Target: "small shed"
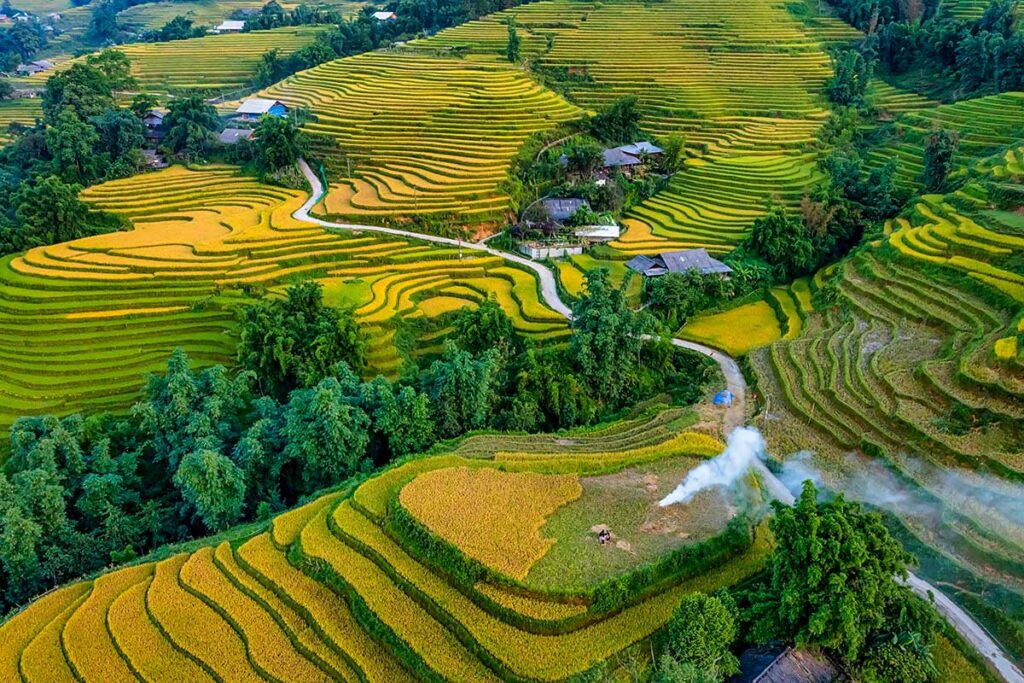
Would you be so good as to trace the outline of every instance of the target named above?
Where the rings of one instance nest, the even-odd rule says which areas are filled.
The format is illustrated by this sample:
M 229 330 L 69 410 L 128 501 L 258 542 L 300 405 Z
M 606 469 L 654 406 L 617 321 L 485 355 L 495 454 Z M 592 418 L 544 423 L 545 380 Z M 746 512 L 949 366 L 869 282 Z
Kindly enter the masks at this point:
M 372 14 L 372 17 L 376 20 L 380 22 L 387 22 L 396 21 L 398 17 L 397 17 L 396 13 L 388 11 L 377 11 Z
M 715 396 L 713 400 L 713 405 L 727 407 L 732 405 L 734 400 L 734 394 L 726 388 L 725 390 L 719 391 Z
M 158 169 L 167 168 L 169 164 L 164 156 L 155 150 L 149 149 L 143 149 L 143 155 L 147 168 L 152 169 Z
M 246 23 L 244 20 L 226 20 L 212 29 L 212 32 L 216 34 L 235 33 L 239 33 L 243 31 Z
M 250 121 L 258 120 L 261 116 L 266 115 L 278 117 L 282 117 L 286 115 L 288 111 L 287 106 L 280 101 L 262 98 L 250 98 L 243 101 L 236 111 L 235 120 Z
M 254 137 L 254 130 L 245 128 L 226 128 L 218 135 L 218 141 L 223 144 L 230 145 L 236 144 L 242 140 L 252 140 Z
M 567 221 L 582 207 L 589 207 L 589 201 L 579 198 L 549 198 L 542 201 L 543 206 L 553 220 L 560 223 Z

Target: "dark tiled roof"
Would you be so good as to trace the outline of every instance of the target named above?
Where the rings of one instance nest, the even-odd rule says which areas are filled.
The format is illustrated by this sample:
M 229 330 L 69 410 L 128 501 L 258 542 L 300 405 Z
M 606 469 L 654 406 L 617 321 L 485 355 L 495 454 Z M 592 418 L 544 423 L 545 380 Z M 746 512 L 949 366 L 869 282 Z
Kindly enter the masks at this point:
M 661 258 L 670 272 L 684 272 L 691 269 L 696 269 L 705 274 L 712 273 L 731 273 L 732 269 L 720 261 L 711 257 L 704 248 L 661 253 Z
M 566 198 L 562 199 L 546 199 L 541 202 L 553 220 L 560 221 L 565 221 L 572 217 L 578 209 L 589 204 L 585 199 L 575 198 Z
M 620 148 L 604 149 L 603 156 L 603 163 L 604 167 L 616 167 L 637 165 L 641 163 L 637 157 L 624 151 Z
M 808 650 L 787 648 L 783 649 L 751 648 L 740 655 L 740 673 L 729 679 L 728 683 L 830 683 L 838 678 L 838 671 L 827 658 L 814 654 Z

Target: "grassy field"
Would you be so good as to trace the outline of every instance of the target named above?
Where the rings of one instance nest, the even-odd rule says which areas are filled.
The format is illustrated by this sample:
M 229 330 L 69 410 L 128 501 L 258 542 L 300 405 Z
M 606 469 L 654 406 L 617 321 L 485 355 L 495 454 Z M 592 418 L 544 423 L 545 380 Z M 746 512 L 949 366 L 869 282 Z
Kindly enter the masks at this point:
M 395 327 L 403 318 L 435 317 L 447 310 L 433 304 L 453 300 L 470 307 L 493 295 L 512 316 L 518 329 L 539 339 L 557 338 L 568 332 L 563 318 L 540 303 L 533 274 L 510 267 L 498 257 L 468 255 L 460 259 L 457 249 L 442 249 L 416 242 L 331 232 L 291 219 L 291 213 L 304 201 L 304 193 L 262 185 L 229 167 L 207 167 L 198 171 L 178 167 L 90 188 L 83 195 L 93 206 L 121 213 L 133 221 L 134 229 L 32 250 L 0 260 L 0 431 L 5 431 L 19 415 L 124 408 L 139 394 L 145 372 L 161 370 L 173 347 L 183 346 L 197 364 L 232 361 L 238 307 L 257 295 L 281 293 L 288 282 L 314 277 L 326 283 L 327 301 L 352 303 L 369 341 L 370 367 L 391 376 L 403 362 L 394 345 Z M 417 344 L 417 353 L 430 353 L 444 331 L 442 319 L 423 328 L 434 330 Z
M 529 465 L 517 464 L 509 475 L 493 460 L 446 456 L 415 460 L 369 480 L 357 490 L 331 494 L 274 519 L 267 530 L 235 546 L 226 542 L 152 563 L 143 563 L 50 593 L 0 626 L 4 646 L 0 671 L 34 673 L 43 661 L 51 672 L 73 668 L 82 681 L 106 681 L 138 672 L 148 680 L 256 680 L 260 679 L 406 681 L 430 676 L 454 681 L 487 681 L 514 678 L 544 681 L 563 680 L 649 636 L 666 621 L 680 598 L 688 592 L 733 584 L 761 567 L 772 540 L 761 530 L 749 548 L 697 577 L 667 583 L 638 604 L 608 615 L 592 608 L 584 597 L 573 598 L 565 592 L 505 595 L 499 587 L 459 587 L 386 533 L 373 501 L 381 494 L 389 500 L 411 476 L 427 477 L 459 463 L 470 472 L 520 477 L 553 475 L 529 473 L 557 468 L 565 476 L 575 468 L 575 454 L 550 450 Z M 609 472 L 629 470 L 631 448 L 645 439 L 621 440 Z M 72 647 L 61 646 L 82 629 L 92 629 L 90 638 L 76 638 Z M 657 411 L 640 421 L 660 425 L 666 416 Z M 608 428 L 626 433 L 638 426 L 629 421 Z M 681 450 L 665 446 L 661 458 L 675 459 Z M 544 634 L 525 623 L 562 627 Z M 690 438 L 702 456 L 706 436 Z M 685 436 L 666 434 L 669 443 L 682 444 Z
M 508 162 L 529 135 L 576 116 L 578 110 L 509 66 L 479 65 L 451 58 L 378 52 L 335 61 L 296 75 L 270 88 L 265 94 L 295 106 L 307 107 L 317 118 L 306 129 L 333 137 L 351 160 L 352 176 L 332 184 L 317 212 L 334 217 L 353 217 L 364 220 L 440 214 L 461 221 L 480 222 L 496 219 L 507 207 L 507 198 L 496 189 L 505 176 Z

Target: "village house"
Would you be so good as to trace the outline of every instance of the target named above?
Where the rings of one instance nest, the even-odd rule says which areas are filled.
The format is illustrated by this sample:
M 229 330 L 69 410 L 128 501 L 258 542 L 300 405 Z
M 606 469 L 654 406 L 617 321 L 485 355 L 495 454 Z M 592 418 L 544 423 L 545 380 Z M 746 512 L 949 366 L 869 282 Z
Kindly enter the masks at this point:
M 166 160 L 165 156 L 156 150 L 150 149 L 144 149 L 142 151 L 147 169 L 154 170 L 166 168 L 170 165 Z
M 218 135 L 218 141 L 223 144 L 230 145 L 236 144 L 242 140 L 253 140 L 254 136 L 254 130 L 246 128 L 226 128 Z
M 705 248 L 694 249 L 666 252 L 652 256 L 638 255 L 626 262 L 627 267 L 648 277 L 656 277 L 669 273 L 683 273 L 694 269 L 704 275 L 713 274 L 718 274 L 728 278 L 732 271 L 729 266 L 710 256 Z
M 246 22 L 243 20 L 226 20 L 212 29 L 211 32 L 215 34 L 220 34 L 239 33 L 243 31 Z
M 646 158 L 662 154 L 664 150 L 646 141 L 642 141 L 604 150 L 603 155 L 602 167 L 605 174 L 610 174 L 617 170 L 628 176 L 636 175 L 644 170 Z
M 380 22 L 392 22 L 397 20 L 398 16 L 394 12 L 386 11 L 377 11 L 372 14 L 372 17 L 376 20 Z
M 807 649 L 755 647 L 743 652 L 739 658 L 740 672 L 728 679 L 726 683 L 831 683 L 839 679 L 839 671 L 827 658 Z
M 563 223 L 569 220 L 581 208 L 590 206 L 587 200 L 579 198 L 550 198 L 542 200 L 541 205 L 553 221 L 559 223 Z
M 54 64 L 48 60 L 37 60 L 21 64 L 16 69 L 17 73 L 21 75 L 32 75 L 46 71 L 53 68 Z
M 287 115 L 289 109 L 281 101 L 261 98 L 250 98 L 243 101 L 241 105 L 236 109 L 235 113 L 234 120 L 249 122 L 256 121 L 261 117 L 265 115 L 277 117 L 283 117 Z
M 162 110 L 152 109 L 147 112 L 142 121 L 144 128 L 144 134 L 147 140 L 154 141 L 162 140 L 166 134 L 163 125 L 167 112 Z

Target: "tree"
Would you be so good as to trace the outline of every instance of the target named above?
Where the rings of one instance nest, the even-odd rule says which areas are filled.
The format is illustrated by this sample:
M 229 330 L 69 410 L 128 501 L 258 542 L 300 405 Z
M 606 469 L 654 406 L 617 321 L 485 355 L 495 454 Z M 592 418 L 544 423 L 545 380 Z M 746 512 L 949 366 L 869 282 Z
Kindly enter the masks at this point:
M 291 166 L 304 154 L 308 146 L 305 136 L 290 118 L 263 116 L 260 120 L 255 132 L 255 139 L 253 144 L 254 158 L 259 171 L 266 174 L 271 174 L 283 168 Z
M 945 189 L 948 176 L 953 167 L 954 159 L 958 147 L 959 137 L 956 132 L 943 129 L 939 129 L 932 132 L 927 138 L 924 151 L 924 169 L 921 177 L 926 192 L 940 192 Z
M 523 340 L 514 327 L 514 323 L 494 297 L 490 297 L 475 308 L 465 308 L 459 314 L 454 323 L 455 331 L 454 337 L 459 347 L 473 354 L 481 354 L 491 349 L 496 350 L 501 357 L 510 358 L 522 349 Z
M 143 126 L 139 118 L 131 111 L 127 109 L 106 110 L 102 115 L 90 120 L 98 136 L 98 149 L 103 150 L 102 164 L 106 166 L 102 177 L 108 179 L 128 177 L 145 168 L 145 161 L 141 150 L 145 142 Z
M 706 672 L 708 680 L 718 682 L 739 671 L 738 659 L 729 651 L 738 634 L 731 602 L 728 606 L 720 597 L 711 597 L 698 593 L 684 596 L 666 627 L 667 651 L 678 662 L 691 665 L 700 671 Z
M 644 343 L 643 335 L 654 332 L 654 321 L 647 312 L 635 313 L 628 307 L 622 290 L 613 288 L 606 269 L 598 269 L 587 272 L 585 281 L 586 293 L 573 306 L 572 335 L 569 355 L 598 398 L 617 403 L 627 397 L 639 381 L 641 348 Z
M 379 376 L 371 382 L 363 385 L 361 392 L 361 406 L 370 415 L 374 432 L 385 442 L 389 456 L 397 456 L 423 451 L 434 442 L 434 428 L 429 397 L 409 386 L 398 389 L 383 377 Z
M 460 349 L 450 340 L 445 343 L 442 357 L 431 365 L 424 378 L 424 386 L 434 408 L 437 434 L 443 438 L 450 438 L 486 426 L 495 398 L 494 392 L 497 367 L 497 353 L 489 350 L 477 357 L 467 351 Z
M 88 185 L 100 178 L 104 170 L 99 150 L 99 138 L 94 127 L 88 123 L 81 120 L 70 110 L 63 110 L 54 123 L 46 131 L 46 141 L 54 162 L 54 169 L 66 182 Z
M 652 679 L 653 683 L 717 683 L 720 679 L 708 672 L 702 671 L 692 664 L 680 662 L 666 654 L 661 657 L 658 662 L 658 668 Z
M 592 142 L 583 142 L 585 143 L 571 144 L 566 150 L 566 171 L 570 174 L 588 178 L 601 168 L 603 161 L 603 151 L 600 146 Z
M 79 119 L 84 120 L 100 114 L 105 110 L 115 106 L 111 84 L 105 73 L 95 66 L 85 63 L 75 63 L 71 67 L 48 78 L 42 97 L 42 109 L 47 123 L 54 123 L 64 109 L 71 109 Z
M 873 70 L 871 66 L 860 51 L 851 49 L 840 52 L 833 60 L 833 75 L 826 84 L 826 90 L 830 99 L 835 103 L 842 106 L 858 106 L 864 103 L 864 95 Z
M 112 91 L 124 91 L 138 86 L 135 80 L 131 75 L 131 62 L 123 51 L 115 49 L 105 49 L 97 54 L 91 55 L 86 58 L 87 65 L 100 71 L 103 75 L 108 85 Z
M 930 651 L 921 648 L 909 647 L 898 642 L 889 641 L 880 643 L 869 650 L 859 671 L 858 679 L 868 683 L 927 683 L 934 680 L 935 668 Z
M 121 29 L 117 22 L 118 7 L 113 0 L 103 0 L 93 9 L 86 37 L 92 44 L 103 44 L 116 39 L 120 33 Z
M 0 100 L 10 99 L 14 97 L 15 90 L 14 86 L 6 79 L 0 79 Z
M 906 577 L 906 567 L 911 558 L 889 533 L 878 514 L 864 512 L 859 504 L 846 501 L 841 495 L 830 502 L 819 504 L 814 484 L 806 480 L 799 500 L 792 507 L 773 501 L 774 516 L 769 524 L 778 544 L 769 559 L 767 587 L 755 592 L 751 606 L 752 635 L 757 643 L 777 639 L 829 648 L 849 662 L 856 662 L 864 652 L 871 636 L 894 620 L 907 600 L 907 590 L 896 581 Z
M 518 63 L 520 59 L 521 40 L 517 32 L 515 16 L 510 16 L 507 21 L 507 37 L 506 56 L 508 61 L 512 63 Z
M 140 120 L 146 117 L 151 110 L 158 106 L 159 102 L 156 97 L 148 93 L 139 93 L 134 96 L 129 107 L 130 111 Z
M 169 111 L 163 122 L 167 130 L 167 134 L 163 143 L 172 150 L 188 159 L 198 158 L 204 155 L 211 142 L 214 132 L 219 125 L 219 120 L 215 109 L 204 101 L 200 95 L 193 94 L 188 96 L 171 100 L 168 106 Z
M 213 450 L 201 450 L 186 455 L 181 461 L 173 477 L 174 484 L 181 492 L 183 499 L 192 507 L 208 529 L 214 532 L 224 530 L 240 518 L 245 497 L 245 480 L 242 471 L 228 458 Z
M 766 215 L 756 219 L 745 245 L 751 251 L 773 266 L 779 280 L 790 280 L 809 273 L 817 264 L 817 256 L 815 246 L 805 225 L 796 217 L 788 215 L 784 208 L 769 203 Z
M 365 363 L 365 347 L 358 324 L 350 310 L 337 310 L 324 305 L 321 285 L 315 281 L 306 281 L 290 287 L 284 300 L 262 300 L 245 309 L 237 353 L 239 365 L 253 371 L 263 392 L 283 400 L 291 389 L 314 386 L 324 378 L 332 375 L 337 364 L 343 362 L 356 369 L 362 368 Z
M 684 166 L 686 156 L 685 137 L 678 133 L 672 133 L 662 142 L 661 146 L 663 150 L 662 154 L 656 159 L 657 167 L 660 172 L 667 175 L 671 175 L 681 170 Z
M 651 279 L 646 282 L 647 301 L 652 312 L 665 322 L 667 328 L 674 330 L 682 326 L 691 315 L 712 305 L 722 299 L 731 297 L 733 293 L 732 283 L 718 274 L 703 274 L 694 269 L 679 273 L 668 273 L 657 278 Z
M 78 238 L 84 234 L 89 213 L 89 207 L 79 200 L 80 185 L 66 183 L 56 176 L 48 176 L 31 183 L 23 183 L 14 196 L 15 213 L 22 226 L 22 243 L 20 248 L 63 242 Z
M 590 119 L 589 125 L 591 134 L 598 139 L 609 144 L 623 144 L 637 141 L 641 137 L 640 122 L 642 117 L 638 107 L 638 99 L 634 96 L 628 96 L 617 100 Z
M 292 483 L 300 493 L 309 493 L 323 487 L 335 484 L 368 466 L 370 462 L 365 458 L 369 437 L 370 419 L 362 409 L 349 403 L 350 398 L 336 377 L 327 377 L 313 388 L 294 391 L 285 409 L 283 434 L 286 444 L 284 453 L 288 462 L 292 463 L 299 472 L 299 480 Z

